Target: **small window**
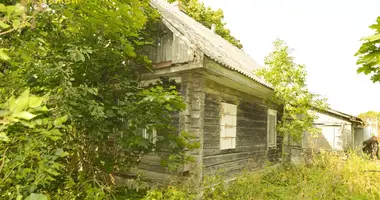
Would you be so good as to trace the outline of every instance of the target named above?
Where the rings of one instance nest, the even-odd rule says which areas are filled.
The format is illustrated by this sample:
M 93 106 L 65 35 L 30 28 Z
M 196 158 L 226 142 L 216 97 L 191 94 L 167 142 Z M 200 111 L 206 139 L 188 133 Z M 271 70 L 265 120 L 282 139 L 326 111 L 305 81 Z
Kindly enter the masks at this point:
M 232 149 L 236 148 L 236 131 L 237 111 L 237 106 L 232 104 L 224 103 L 222 103 L 221 113 L 220 124 L 220 149 Z
M 150 140 L 151 142 L 155 144 L 157 140 L 157 131 L 154 129 L 150 131 L 149 131 L 145 128 L 141 129 L 140 128 L 142 138 Z
M 276 134 L 277 116 L 277 111 L 269 109 L 268 111 L 267 126 L 267 139 L 268 143 L 267 144 L 268 147 L 275 147 L 276 145 L 276 140 L 277 136 Z

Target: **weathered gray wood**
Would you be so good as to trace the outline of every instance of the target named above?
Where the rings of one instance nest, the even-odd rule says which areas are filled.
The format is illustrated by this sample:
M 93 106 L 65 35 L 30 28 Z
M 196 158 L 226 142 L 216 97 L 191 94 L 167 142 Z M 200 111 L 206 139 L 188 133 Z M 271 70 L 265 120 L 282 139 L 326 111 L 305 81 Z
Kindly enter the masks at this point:
M 267 143 L 267 110 L 270 106 L 265 103 L 265 100 L 248 94 L 209 80 L 206 80 L 206 87 L 204 121 L 203 144 L 203 156 L 204 174 L 209 175 L 213 174 L 219 169 L 223 169 L 226 173 L 233 174 L 243 170 L 243 168 L 247 165 L 248 161 L 257 163 L 252 166 L 258 167 L 263 165 L 266 160 L 276 161 L 280 156 L 280 152 L 276 149 L 268 149 L 266 145 Z M 238 105 L 237 114 L 236 148 L 229 150 L 220 150 L 220 122 L 221 102 L 226 102 Z
M 175 34 L 173 40 L 173 47 L 171 50 L 172 58 L 172 62 L 175 63 L 183 63 L 191 61 L 194 59 L 195 53 L 194 49 L 178 34 Z

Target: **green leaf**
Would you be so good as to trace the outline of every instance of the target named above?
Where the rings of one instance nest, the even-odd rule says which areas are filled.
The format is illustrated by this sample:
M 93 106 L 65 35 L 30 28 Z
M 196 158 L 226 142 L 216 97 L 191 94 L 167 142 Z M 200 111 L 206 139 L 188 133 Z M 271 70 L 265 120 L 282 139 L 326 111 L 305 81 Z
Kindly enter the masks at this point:
M 372 42 L 378 40 L 380 40 L 380 33 L 378 34 L 367 37 L 360 39 L 363 40 L 367 40 L 368 42 Z
M 29 88 L 27 89 L 16 99 L 16 104 L 14 113 L 15 112 L 19 112 L 28 108 L 29 104 L 29 95 L 30 91 Z
M 0 4 L 0 12 L 5 13 L 6 11 L 6 6 L 4 4 Z
M 60 175 L 60 173 L 54 169 L 50 168 L 46 169 L 45 171 L 52 175 L 56 176 Z
M 74 61 L 80 61 L 84 62 L 85 61 L 85 57 L 82 53 L 78 52 L 76 53 L 75 54 Z
M 5 61 L 10 59 L 10 58 L 5 52 L 6 49 L 2 48 L 0 48 L 0 60 L 4 60 Z
M 34 128 L 36 124 L 35 123 L 26 121 L 20 120 L 20 123 L 27 127 L 32 128 Z
M 65 151 L 61 148 L 57 149 L 55 154 L 58 156 L 63 157 L 65 157 L 69 155 L 69 153 Z
M 23 13 L 25 10 L 24 6 L 22 4 L 18 3 L 15 5 L 14 13 L 15 11 L 15 14 L 19 15 L 23 14 Z
M 0 141 L 2 141 L 7 142 L 11 140 L 7 137 L 7 136 L 5 132 L 0 132 Z
M 29 120 L 37 116 L 38 115 L 35 115 L 26 111 L 22 111 L 22 112 L 15 113 L 11 116 L 22 119 Z
M 74 15 L 68 10 L 64 10 L 63 15 L 68 18 L 70 18 Z
M 0 110 L 0 117 L 2 117 L 6 116 L 9 112 L 5 110 Z
M 31 96 L 29 99 L 29 107 L 34 108 L 39 107 L 42 103 L 42 98 L 34 96 Z
M 50 110 L 45 106 L 41 106 L 43 107 L 36 108 L 35 110 L 43 112 L 46 112 Z
M 66 122 L 68 118 L 66 114 L 65 116 L 58 118 L 54 120 L 54 126 L 56 127 L 60 126 L 65 122 Z
M 13 19 L 13 24 L 12 24 L 14 28 L 19 28 L 20 24 L 21 24 L 20 20 L 16 20 L 18 19 L 14 20 Z
M 15 97 L 11 96 L 13 97 L 10 97 L 8 101 L 9 109 L 10 112 L 14 112 L 15 108 L 16 110 L 16 106 L 17 106 Z
M 1 21 L 0 22 L 0 29 L 6 29 L 10 27 L 9 25 Z
M 48 197 L 47 196 L 42 194 L 33 193 L 29 195 L 26 199 L 27 200 L 48 200 Z

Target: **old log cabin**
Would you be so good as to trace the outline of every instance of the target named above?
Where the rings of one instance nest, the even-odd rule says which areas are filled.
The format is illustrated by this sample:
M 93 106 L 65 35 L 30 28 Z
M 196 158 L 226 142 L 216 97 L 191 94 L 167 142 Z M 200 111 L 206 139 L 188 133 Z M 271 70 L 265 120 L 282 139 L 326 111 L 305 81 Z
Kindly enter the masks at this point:
M 187 106 L 175 119 L 180 131 L 187 131 L 196 135 L 201 147 L 191 154 L 195 157 L 197 169 L 185 167 L 184 171 L 195 170 L 203 177 L 215 173 L 222 168 L 230 180 L 245 167 L 248 162 L 252 163 L 251 167 L 260 168 L 267 160 L 275 162 L 281 157 L 281 140 L 274 129 L 279 118 L 278 107 L 269 105 L 266 101 L 273 91 L 270 85 L 253 73 L 254 70 L 260 67 L 251 57 L 215 33 L 185 14 L 174 5 L 162 0 L 152 0 L 151 5 L 157 9 L 162 16 L 162 33 L 156 37 L 156 45 L 150 49 L 153 66 L 153 72 L 144 73 L 143 78 L 146 83 L 155 81 L 162 76 L 169 77 L 176 81 L 178 89 L 182 94 Z M 160 158 L 155 155 L 148 155 L 143 158 L 139 168 L 141 172 L 151 179 L 161 181 L 169 176 L 160 165 Z

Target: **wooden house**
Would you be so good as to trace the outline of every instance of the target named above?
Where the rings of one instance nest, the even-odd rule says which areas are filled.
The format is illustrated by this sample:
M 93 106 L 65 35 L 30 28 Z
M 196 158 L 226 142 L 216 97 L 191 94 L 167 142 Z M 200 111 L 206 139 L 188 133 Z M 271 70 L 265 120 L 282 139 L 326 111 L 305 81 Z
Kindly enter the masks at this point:
M 188 166 L 183 169 L 185 173 L 195 171 L 202 177 L 215 174 L 219 169 L 223 169 L 228 178 L 232 178 L 244 168 L 249 161 L 252 168 L 260 168 L 268 161 L 277 162 L 281 156 L 281 138 L 276 134 L 275 127 L 280 114 L 277 106 L 272 106 L 266 103 L 266 99 L 272 94 L 273 90 L 271 86 L 252 72 L 260 67 L 255 61 L 242 50 L 231 44 L 181 11 L 174 5 L 168 3 L 164 0 L 152 0 L 150 4 L 158 10 L 162 17 L 162 30 L 163 34 L 157 35 L 155 47 L 150 49 L 153 66 L 153 71 L 143 74 L 144 83 L 155 82 L 160 77 L 164 76 L 175 80 L 187 106 L 185 110 L 179 113 L 175 123 L 181 131 L 187 131 L 195 135 L 200 144 L 200 148 L 192 153 L 196 161 L 195 166 Z M 147 155 L 142 160 L 139 170 L 152 180 L 161 180 L 169 177 L 161 166 L 157 155 Z

